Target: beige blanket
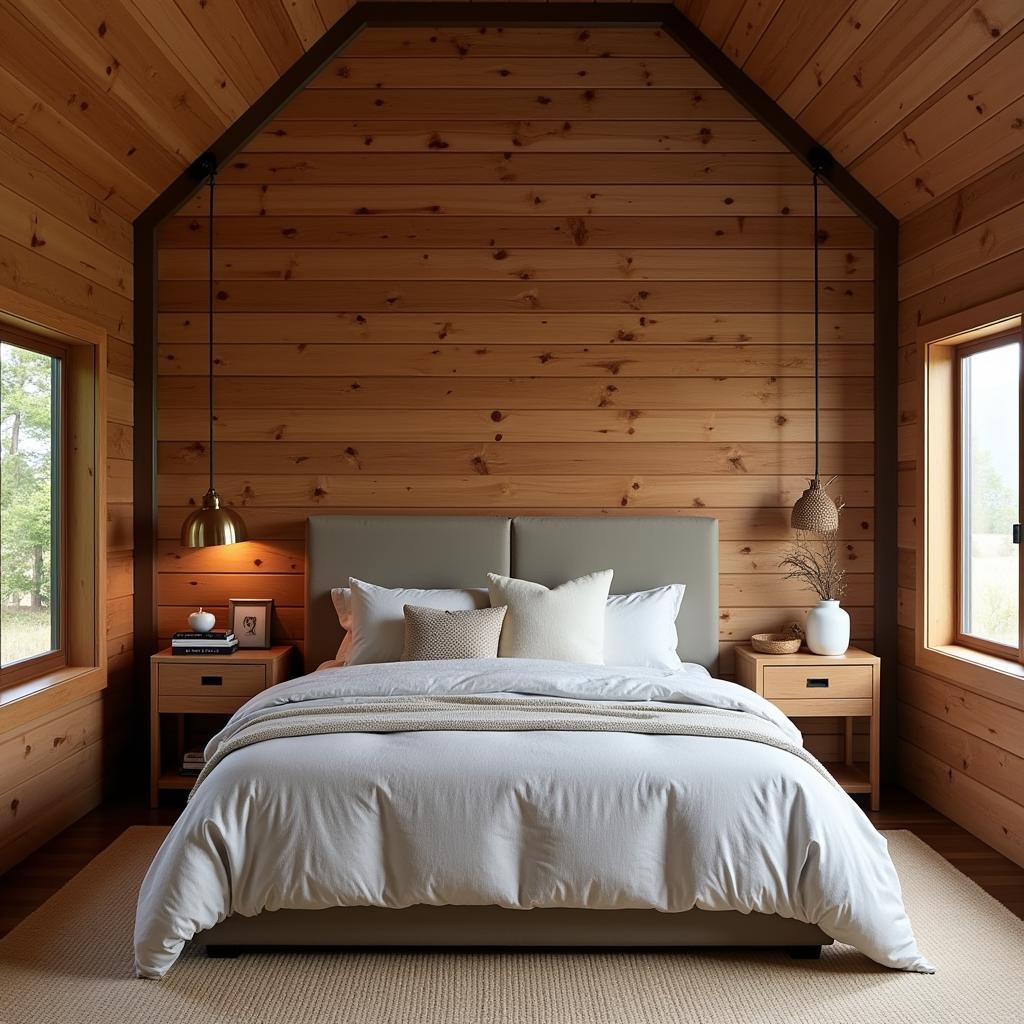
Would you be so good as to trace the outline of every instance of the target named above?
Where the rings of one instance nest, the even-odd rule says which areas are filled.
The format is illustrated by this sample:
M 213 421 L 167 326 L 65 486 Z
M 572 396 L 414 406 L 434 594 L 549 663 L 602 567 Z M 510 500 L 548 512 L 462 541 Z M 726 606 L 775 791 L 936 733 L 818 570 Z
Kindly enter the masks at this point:
M 387 733 L 429 731 L 476 731 L 480 732 L 551 731 L 607 732 L 710 737 L 756 742 L 789 752 L 807 763 L 838 788 L 827 770 L 807 750 L 787 739 L 773 724 L 744 712 L 691 705 L 659 706 L 603 701 L 581 701 L 496 695 L 449 694 L 445 695 L 389 696 L 343 704 L 303 706 L 289 705 L 253 714 L 240 729 L 220 744 L 206 763 L 189 798 L 223 759 L 235 751 L 271 739 L 346 733 Z

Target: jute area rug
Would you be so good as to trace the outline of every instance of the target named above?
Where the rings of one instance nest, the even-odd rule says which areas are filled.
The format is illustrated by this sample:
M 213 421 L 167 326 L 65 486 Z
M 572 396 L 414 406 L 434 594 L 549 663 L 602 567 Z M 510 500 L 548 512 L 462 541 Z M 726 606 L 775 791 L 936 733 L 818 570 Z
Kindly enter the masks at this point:
M 167 829 L 132 827 L 0 943 L 0 1019 L 6 1024 L 228 1024 L 232 1022 L 391 1024 L 651 1024 L 763 1022 L 802 1024 L 962 1024 L 1024 1021 L 1024 923 L 908 832 L 886 833 L 922 949 L 940 968 L 935 976 L 896 973 L 880 968 L 847 946 L 827 947 L 820 961 L 792 961 L 783 953 L 734 950 L 654 953 L 274 953 L 245 955 L 236 960 L 208 960 L 201 948 L 190 948 L 162 982 L 134 979 L 131 944 L 137 886 Z

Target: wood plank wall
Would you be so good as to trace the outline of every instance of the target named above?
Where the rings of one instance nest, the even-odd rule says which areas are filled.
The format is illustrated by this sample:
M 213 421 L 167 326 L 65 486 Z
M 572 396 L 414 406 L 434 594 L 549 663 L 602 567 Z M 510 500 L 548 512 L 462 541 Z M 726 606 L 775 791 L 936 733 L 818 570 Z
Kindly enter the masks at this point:
M 899 545 L 900 621 L 899 719 L 901 783 L 1016 862 L 1024 865 L 1024 710 L 1019 703 L 1005 704 L 920 672 L 914 667 L 916 558 L 918 424 L 918 374 L 922 356 L 916 344 L 916 327 L 1021 290 L 1024 279 L 1024 152 L 989 169 L 904 222 L 901 230 L 900 473 Z
M 205 194 L 162 229 L 160 253 L 159 440 L 159 633 L 166 639 L 198 603 L 222 613 L 230 596 L 273 596 L 277 639 L 303 642 L 303 523 L 307 514 L 330 511 L 685 514 L 717 516 L 721 522 L 722 666 L 730 674 L 735 642 L 804 616 L 809 596 L 778 574 L 791 506 L 813 468 L 811 187 L 804 167 L 669 40 L 652 29 L 548 29 L 474 31 L 470 57 L 456 35 L 416 29 L 369 29 L 219 176 L 216 232 L 218 487 L 243 512 L 254 541 L 224 550 L 186 551 L 177 542 L 181 521 L 206 488 Z M 823 472 L 840 474 L 854 638 L 869 645 L 873 634 L 872 238 L 866 227 L 826 190 L 823 201 Z
M 131 225 L 127 220 L 62 173 L 62 166 L 33 134 L 49 114 L 46 105 L 5 88 L 11 118 L 0 123 L 0 284 L 97 325 L 108 332 L 107 430 L 108 438 L 108 690 L 43 716 L 18 729 L 0 733 L 0 872 L 95 806 L 102 796 L 104 769 L 112 770 L 123 747 L 132 680 L 132 316 Z

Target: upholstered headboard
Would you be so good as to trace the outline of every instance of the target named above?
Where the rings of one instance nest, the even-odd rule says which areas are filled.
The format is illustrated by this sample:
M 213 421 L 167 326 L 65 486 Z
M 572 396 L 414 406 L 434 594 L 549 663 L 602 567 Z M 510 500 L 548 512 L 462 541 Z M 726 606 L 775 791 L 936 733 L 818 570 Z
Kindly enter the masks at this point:
M 342 635 L 329 594 L 332 587 L 346 586 L 349 576 L 390 587 L 485 587 L 487 571 L 509 574 L 552 586 L 585 573 L 609 567 L 615 571 L 611 593 L 624 593 L 680 582 L 687 586 L 678 621 L 679 653 L 683 661 L 700 663 L 714 671 L 718 657 L 718 520 L 701 517 L 571 517 L 367 516 L 324 515 L 307 519 L 305 664 L 308 672 L 335 654 Z

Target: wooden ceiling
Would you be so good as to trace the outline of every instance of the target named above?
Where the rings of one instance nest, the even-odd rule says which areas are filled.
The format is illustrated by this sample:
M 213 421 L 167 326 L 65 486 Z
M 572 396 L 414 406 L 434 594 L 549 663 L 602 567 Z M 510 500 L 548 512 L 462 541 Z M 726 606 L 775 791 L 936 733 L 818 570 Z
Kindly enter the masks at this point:
M 1024 148 L 1024 3 L 1017 0 L 684 0 L 678 4 L 701 30 L 843 164 L 901 220 Z
M 19 0 L 1 0 L 0 5 L 0 134 L 5 134 L 124 217 L 133 217 L 244 111 L 351 6 L 349 0 Z M 1014 0 L 676 0 L 691 21 L 843 163 L 896 215 L 904 219 L 1024 149 L 1024 3 Z M 483 37 L 475 30 L 436 32 L 436 46 L 453 46 L 470 57 L 483 54 Z

